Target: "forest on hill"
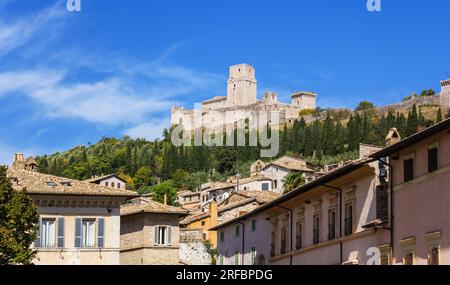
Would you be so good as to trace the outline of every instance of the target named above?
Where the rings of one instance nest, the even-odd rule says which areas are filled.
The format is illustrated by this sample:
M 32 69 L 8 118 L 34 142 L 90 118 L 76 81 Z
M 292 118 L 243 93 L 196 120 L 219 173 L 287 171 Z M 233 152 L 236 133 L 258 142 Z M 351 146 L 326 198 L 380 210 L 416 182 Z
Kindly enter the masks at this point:
M 210 147 L 204 146 L 176 147 L 170 142 L 171 132 L 165 129 L 162 140 L 148 141 L 144 139 L 132 139 L 126 136 L 120 139 L 104 137 L 97 143 L 86 146 L 79 146 L 64 152 L 37 157 L 39 171 L 45 173 L 81 180 L 90 178 L 94 175 L 116 173 L 128 182 L 130 188 L 140 192 L 160 191 L 173 193 L 169 200 L 173 200 L 178 189 L 186 189 L 197 190 L 199 186 L 209 180 L 220 181 L 239 172 L 242 177 L 249 176 L 249 167 L 252 162 L 260 158 L 260 146 L 254 147 Z M 371 107 L 353 111 L 349 114 L 329 111 L 323 120 L 317 119 L 308 125 L 302 116 L 292 124 L 280 129 L 280 149 L 278 157 L 286 154 L 303 157 L 318 166 L 357 158 L 359 143 L 383 146 L 385 137 L 391 127 L 396 127 L 404 139 L 422 128 L 430 126 L 446 117 L 450 114 L 443 115 L 441 109 L 437 111 L 435 118 L 425 118 L 420 109 L 415 106 L 406 113 L 402 112 L 395 113 L 391 111 L 380 116 Z

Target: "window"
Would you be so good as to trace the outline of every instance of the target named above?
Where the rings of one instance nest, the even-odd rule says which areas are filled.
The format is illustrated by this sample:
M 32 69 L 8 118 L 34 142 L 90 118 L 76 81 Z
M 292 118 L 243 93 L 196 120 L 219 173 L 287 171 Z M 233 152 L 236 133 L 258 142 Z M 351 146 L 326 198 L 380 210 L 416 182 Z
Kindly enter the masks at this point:
M 280 250 L 280 254 L 285 254 L 287 249 L 286 250 L 287 244 L 287 230 L 286 228 L 282 228 L 281 231 L 281 241 Z
M 115 187 L 115 183 L 113 182 L 111 182 L 111 187 L 114 188 Z
M 271 257 L 274 257 L 275 255 L 275 231 L 272 231 L 271 234 L 271 244 L 270 253 Z
M 351 203 L 349 203 L 345 205 L 345 226 L 344 231 L 345 235 L 349 235 L 353 233 L 353 204 Z
M 171 240 L 172 230 L 170 226 L 155 226 L 155 234 L 154 241 L 156 245 L 169 245 L 171 244 Z
M 121 188 L 121 183 L 117 183 L 117 188 L 121 189 L 119 188 Z
M 411 252 L 407 252 L 409 253 L 405 253 L 404 256 L 403 261 L 403 265 L 414 265 L 414 254 Z
M 219 263 L 220 265 L 224 265 L 224 257 L 225 256 L 221 255 L 219 257 Z
M 434 247 L 430 249 L 428 255 L 428 265 L 438 265 L 440 264 L 439 259 L 439 247 Z
M 256 265 L 256 249 L 257 248 L 253 247 L 251 249 L 251 265 Z
M 382 185 L 378 185 L 376 188 L 376 205 L 377 219 L 379 219 L 385 223 L 388 219 L 388 187 L 387 183 Z
M 268 191 L 269 189 L 269 183 L 262 183 L 262 191 Z
M 321 215 L 317 214 L 313 216 L 313 244 L 318 244 L 320 241 L 320 216 Z
M 96 246 L 100 248 L 104 248 L 104 223 L 105 223 L 103 218 L 93 219 L 88 219 L 76 218 L 75 225 L 75 248 L 92 248 Z
M 254 220 L 256 219 L 252 220 L 251 225 L 251 231 L 254 232 L 256 231 L 256 220 Z
M 56 247 L 56 220 L 54 219 L 43 219 L 41 222 L 41 226 L 40 230 L 41 234 L 41 247 L 44 248 L 51 248 Z
M 297 222 L 296 227 L 296 249 L 301 249 L 302 247 L 302 241 L 303 227 L 303 223 L 301 222 Z
M 279 184 L 277 182 L 279 181 L 275 180 L 274 181 L 274 188 L 277 189 L 278 188 L 277 184 Z
M 328 239 L 331 240 L 335 239 L 336 235 L 336 210 L 334 209 L 330 209 L 328 215 Z
M 239 237 L 240 235 L 240 227 L 238 224 L 235 228 L 235 237 Z
M 437 147 L 433 147 L 435 148 L 428 149 L 428 172 L 430 173 L 436 171 L 438 168 L 438 149 Z
M 205 226 L 206 222 L 204 221 L 202 221 L 201 224 L 203 226 Z
M 223 242 L 225 241 L 225 235 L 224 231 L 221 231 L 220 234 L 220 241 Z
M 105 186 L 108 187 L 109 187 L 109 182 L 105 182 Z
M 239 265 L 240 259 L 240 253 L 239 252 L 235 252 L 235 265 Z
M 414 159 L 412 158 L 410 159 L 405 159 L 403 163 L 404 165 L 404 182 L 406 182 L 410 181 L 414 179 Z
M 95 220 L 82 220 L 82 247 L 87 248 L 89 248 L 94 247 L 95 243 Z

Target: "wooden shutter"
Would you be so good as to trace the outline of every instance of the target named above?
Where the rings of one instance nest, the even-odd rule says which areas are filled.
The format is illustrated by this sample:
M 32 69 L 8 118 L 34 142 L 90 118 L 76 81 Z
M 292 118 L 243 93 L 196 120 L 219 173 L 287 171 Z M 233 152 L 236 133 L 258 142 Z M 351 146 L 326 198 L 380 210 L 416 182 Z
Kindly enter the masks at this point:
M 98 218 L 97 223 L 97 247 L 100 248 L 104 248 L 104 226 L 105 228 L 104 222 L 105 224 L 104 218 Z
M 383 184 L 376 187 L 376 203 L 377 219 L 379 219 L 385 222 L 388 220 L 388 206 L 389 202 L 388 191 L 388 186 L 387 184 Z
M 154 226 L 154 244 L 157 244 L 155 245 L 159 244 L 159 226 Z
M 82 244 L 82 219 L 80 218 L 76 218 L 75 223 L 75 247 L 77 248 L 81 248 Z
M 172 228 L 173 227 L 169 226 L 167 228 L 167 244 L 170 245 L 172 244 Z
M 42 223 L 42 219 L 43 218 L 39 217 L 38 227 L 36 235 L 36 239 L 34 243 L 34 247 L 36 248 L 40 248 L 41 246 L 41 237 Z
M 64 218 L 58 218 L 57 223 L 58 228 L 57 230 L 58 234 L 57 243 L 58 248 L 64 248 L 65 244 L 64 243 L 64 236 L 65 222 Z

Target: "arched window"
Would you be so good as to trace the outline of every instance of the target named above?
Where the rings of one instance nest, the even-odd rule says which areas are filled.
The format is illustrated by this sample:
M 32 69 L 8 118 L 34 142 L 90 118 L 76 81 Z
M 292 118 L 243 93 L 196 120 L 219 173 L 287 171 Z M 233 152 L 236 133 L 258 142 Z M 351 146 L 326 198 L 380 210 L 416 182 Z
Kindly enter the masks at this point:
M 111 182 L 111 187 L 114 188 L 115 186 L 114 182 Z

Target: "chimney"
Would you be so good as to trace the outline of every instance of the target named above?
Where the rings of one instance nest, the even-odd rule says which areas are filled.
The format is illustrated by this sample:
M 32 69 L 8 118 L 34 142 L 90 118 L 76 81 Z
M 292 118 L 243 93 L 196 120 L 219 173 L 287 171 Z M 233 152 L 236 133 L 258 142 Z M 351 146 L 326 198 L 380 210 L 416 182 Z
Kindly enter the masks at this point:
M 385 140 L 385 143 L 387 147 L 391 146 L 401 141 L 401 137 L 396 128 L 391 128 L 391 129 L 388 134 Z
M 13 164 L 12 165 L 13 169 L 18 170 L 25 170 L 25 163 L 24 154 L 22 153 L 15 153 L 14 158 Z
M 164 197 L 164 205 L 167 206 L 167 195 L 165 192 Z
M 213 199 L 210 204 L 209 208 L 210 216 L 210 227 L 213 227 L 217 225 L 218 223 L 218 205 L 216 200 L 214 199 Z

